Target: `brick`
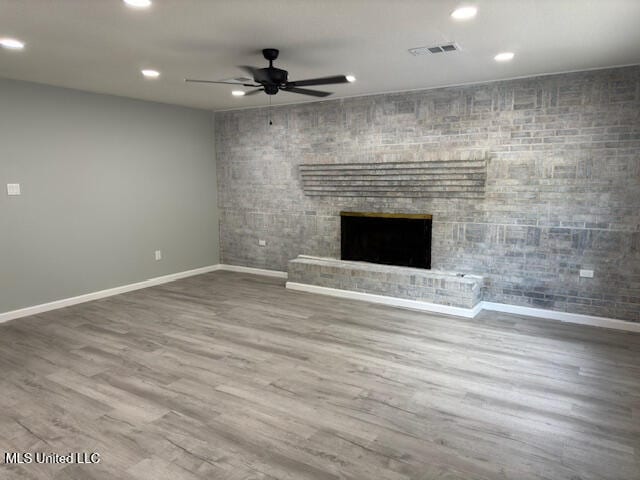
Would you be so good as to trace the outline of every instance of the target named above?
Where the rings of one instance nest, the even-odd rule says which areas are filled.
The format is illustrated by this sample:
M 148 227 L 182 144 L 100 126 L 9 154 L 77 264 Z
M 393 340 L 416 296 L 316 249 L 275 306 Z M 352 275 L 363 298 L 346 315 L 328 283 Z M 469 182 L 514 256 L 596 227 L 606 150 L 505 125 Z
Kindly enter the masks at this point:
M 215 127 L 220 218 L 221 257 L 223 262 L 285 271 L 290 260 L 302 254 L 339 258 L 340 252 L 339 210 L 383 211 L 433 214 L 432 268 L 485 276 L 484 300 L 640 321 L 640 308 L 627 300 L 640 298 L 640 117 L 640 66 L 448 88 L 351 98 L 325 102 L 272 107 L 274 125 L 269 127 L 262 108 L 215 113 Z M 484 199 L 453 198 L 444 194 L 429 198 L 304 196 L 299 169 L 300 164 L 347 163 L 428 162 L 488 158 Z M 594 279 L 579 279 L 578 271 L 584 263 L 595 271 Z M 431 289 L 418 279 L 404 288 Z M 258 233 L 269 242 L 266 247 L 258 247 Z M 527 297 L 522 292 L 541 293 L 544 297 Z

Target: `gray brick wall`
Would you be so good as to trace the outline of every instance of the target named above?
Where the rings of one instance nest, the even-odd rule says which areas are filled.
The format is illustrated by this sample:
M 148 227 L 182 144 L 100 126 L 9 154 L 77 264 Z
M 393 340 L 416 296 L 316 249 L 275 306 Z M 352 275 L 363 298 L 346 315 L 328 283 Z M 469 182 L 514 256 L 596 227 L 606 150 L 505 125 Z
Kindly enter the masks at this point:
M 447 88 L 344 99 L 271 108 L 273 125 L 269 127 L 266 108 L 216 113 L 216 127 L 222 262 L 283 271 L 298 254 L 339 257 L 339 210 L 351 210 L 429 213 L 433 215 L 432 268 L 486 276 L 484 300 L 640 321 L 640 66 Z M 298 164 L 430 161 L 471 158 L 485 154 L 489 156 L 485 199 L 307 197 L 303 193 Z M 596 270 L 594 279 L 579 278 L 580 267 Z M 266 239 L 267 247 L 258 247 L 258 239 Z

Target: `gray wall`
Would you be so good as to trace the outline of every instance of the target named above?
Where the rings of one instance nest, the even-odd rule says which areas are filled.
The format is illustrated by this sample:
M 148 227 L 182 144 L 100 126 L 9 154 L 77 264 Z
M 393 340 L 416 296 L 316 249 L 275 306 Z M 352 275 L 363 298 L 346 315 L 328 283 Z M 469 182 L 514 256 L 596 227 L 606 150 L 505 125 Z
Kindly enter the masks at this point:
M 6 311 L 143 280 L 149 278 L 218 263 L 218 227 L 215 159 L 212 135 L 212 116 L 210 112 L 0 79 L 0 312 Z M 21 183 L 23 193 L 17 197 L 6 196 L 6 183 Z M 164 260 L 155 261 L 153 252 L 162 249 Z
M 287 261 L 299 254 L 339 257 L 339 210 L 359 210 L 430 213 L 434 215 L 432 268 L 485 275 L 489 278 L 484 300 L 640 321 L 640 68 L 632 67 L 432 90 L 365 97 L 273 108 L 273 126 L 268 126 L 265 108 L 216 113 L 216 141 L 221 219 L 221 254 L 223 262 L 286 271 Z M 297 165 L 319 163 L 418 161 L 464 158 L 489 154 L 485 200 L 306 197 L 303 193 Z M 579 268 L 595 269 L 595 279 L 578 278 Z M 267 240 L 267 247 L 258 246 L 259 238 Z

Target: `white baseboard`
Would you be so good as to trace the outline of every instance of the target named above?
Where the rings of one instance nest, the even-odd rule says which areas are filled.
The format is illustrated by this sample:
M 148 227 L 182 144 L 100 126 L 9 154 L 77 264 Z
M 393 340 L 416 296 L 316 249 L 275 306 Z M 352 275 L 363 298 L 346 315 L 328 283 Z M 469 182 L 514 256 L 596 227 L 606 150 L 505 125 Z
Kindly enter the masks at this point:
M 125 285 L 72 297 L 23 308 L 16 310 L 0 313 L 0 323 L 24 317 L 38 314 L 78 304 L 112 296 L 170 282 L 188 277 L 221 270 L 255 274 L 281 278 L 287 278 L 286 272 L 231 265 L 223 264 L 216 264 L 208 266 L 153 278 L 131 284 Z
M 171 282 L 179 279 L 223 269 L 220 264 L 208 266 L 149 279 L 139 282 L 94 292 L 41 304 L 7 312 L 0 313 L 0 323 L 6 322 L 12 320 L 74 305 L 120 294 L 153 286 Z
M 489 302 L 484 301 L 480 303 L 482 310 L 502 312 L 535 317 L 569 323 L 607 328 L 635 332 L 640 332 L 640 323 L 631 322 L 617 319 L 551 310 L 522 306 Z
M 219 266 L 221 270 L 261 275 L 279 278 L 287 278 L 288 276 L 287 272 L 274 270 L 263 269 L 251 267 L 233 265 L 225 264 L 220 264 Z
M 380 295 L 332 288 L 293 282 L 286 282 L 286 288 L 294 290 L 326 295 L 343 298 L 358 300 L 421 311 L 440 313 L 470 318 L 473 318 L 481 311 L 480 304 L 473 308 L 466 308 L 449 306 L 420 301 Z
M 469 318 L 473 318 L 483 310 L 517 314 L 570 323 L 600 327 L 633 332 L 640 332 L 640 324 L 623 320 L 521 306 L 482 301 L 471 309 L 441 305 L 432 303 L 330 288 L 292 282 L 286 282 L 286 288 L 295 290 L 365 301 L 422 311 L 454 315 Z M 170 282 L 183 278 L 221 270 L 262 275 L 279 278 L 287 278 L 287 272 L 224 264 L 217 264 L 153 278 L 132 284 L 112 288 L 11 311 L 0 313 L 0 323 L 61 308 Z
M 482 301 L 471 309 L 441 305 L 432 303 L 366 293 L 331 288 L 293 282 L 287 282 L 285 287 L 294 290 L 358 300 L 428 312 L 448 314 L 469 318 L 473 318 L 483 310 L 509 313 L 575 324 L 586 325 L 633 332 L 640 332 L 640 323 L 636 323 L 617 319 L 528 307 Z

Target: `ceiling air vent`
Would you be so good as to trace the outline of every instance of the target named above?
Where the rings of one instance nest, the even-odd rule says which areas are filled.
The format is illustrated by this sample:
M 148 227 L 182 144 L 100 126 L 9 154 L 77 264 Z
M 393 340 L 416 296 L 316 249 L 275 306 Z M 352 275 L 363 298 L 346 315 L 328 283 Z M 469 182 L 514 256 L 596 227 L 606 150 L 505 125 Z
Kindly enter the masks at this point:
M 456 52 L 460 50 L 460 48 L 455 42 L 443 43 L 445 44 L 412 48 L 408 50 L 411 54 L 415 56 L 448 53 Z

